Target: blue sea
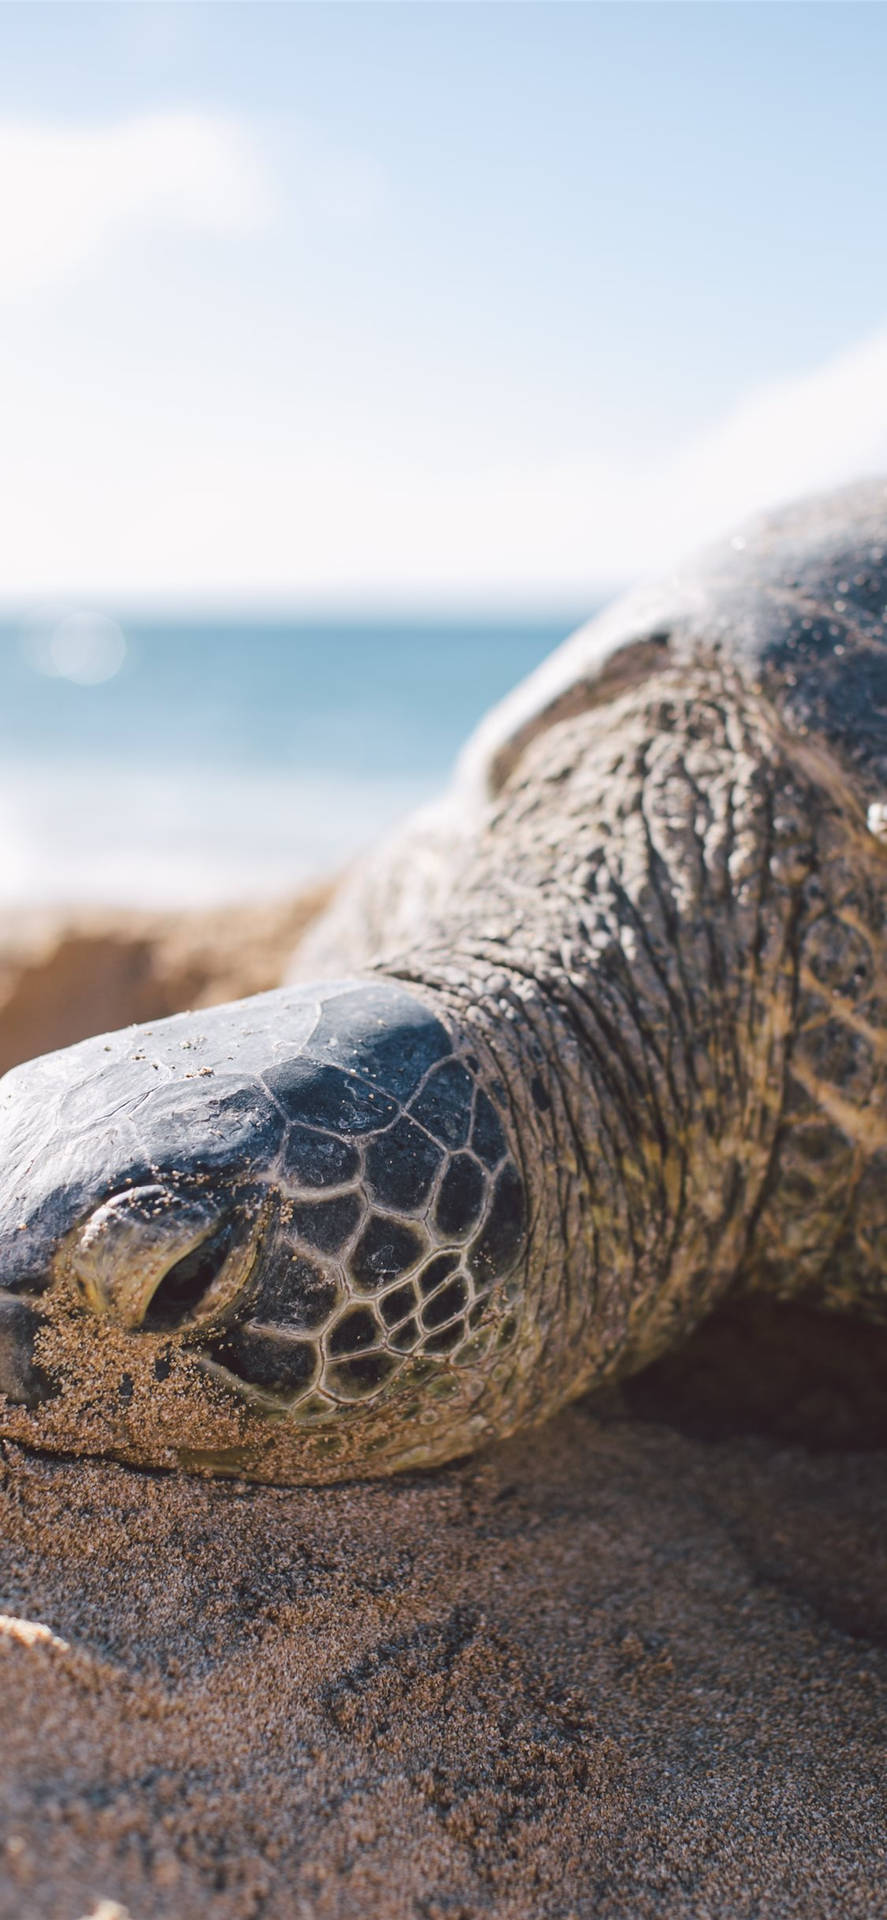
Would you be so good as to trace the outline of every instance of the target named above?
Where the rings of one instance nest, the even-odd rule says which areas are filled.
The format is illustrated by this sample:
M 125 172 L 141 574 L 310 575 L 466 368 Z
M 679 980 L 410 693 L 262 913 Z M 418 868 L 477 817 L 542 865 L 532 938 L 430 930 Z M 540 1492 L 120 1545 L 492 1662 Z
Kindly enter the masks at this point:
M 152 619 L 66 612 L 0 622 L 0 903 L 173 905 L 279 894 L 354 857 L 402 815 L 443 788 L 460 745 L 486 709 L 540 661 L 576 623 L 563 613 L 546 620 L 391 621 Z

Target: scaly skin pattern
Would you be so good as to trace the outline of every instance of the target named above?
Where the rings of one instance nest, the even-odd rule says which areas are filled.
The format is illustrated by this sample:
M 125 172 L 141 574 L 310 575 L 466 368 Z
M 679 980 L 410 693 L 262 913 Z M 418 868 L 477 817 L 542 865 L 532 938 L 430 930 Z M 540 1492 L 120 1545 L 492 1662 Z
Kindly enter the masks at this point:
M 0 1431 L 38 1446 L 287 1482 L 430 1466 L 546 1415 L 583 1389 L 638 1369 L 684 1335 L 733 1287 L 887 1319 L 887 986 L 883 975 L 887 855 L 880 796 L 887 763 L 880 549 L 870 533 L 887 512 L 870 491 L 862 502 L 867 561 L 843 587 L 827 501 L 821 577 L 836 575 L 834 621 L 789 576 L 798 563 L 765 527 L 766 593 L 754 600 L 754 571 L 724 587 L 726 614 L 689 595 L 690 614 L 622 649 L 603 698 L 593 674 L 570 684 L 537 729 L 523 719 L 515 751 L 497 752 L 487 798 L 449 844 L 440 830 L 428 883 L 403 889 L 413 905 L 399 921 L 393 885 L 385 955 L 346 982 L 296 989 L 92 1042 L 17 1070 L 0 1087 Z
M 401 976 L 441 990 L 489 1047 L 510 1094 L 533 1227 L 523 1343 L 537 1350 L 525 1385 L 541 1408 L 596 1381 L 643 1365 L 690 1328 L 733 1283 L 886 1316 L 887 1243 L 884 1238 L 885 1052 L 884 932 L 887 859 L 835 760 L 787 736 L 771 702 L 714 662 L 659 676 L 620 704 L 553 728 L 536 741 L 504 790 L 434 944 L 394 964 Z

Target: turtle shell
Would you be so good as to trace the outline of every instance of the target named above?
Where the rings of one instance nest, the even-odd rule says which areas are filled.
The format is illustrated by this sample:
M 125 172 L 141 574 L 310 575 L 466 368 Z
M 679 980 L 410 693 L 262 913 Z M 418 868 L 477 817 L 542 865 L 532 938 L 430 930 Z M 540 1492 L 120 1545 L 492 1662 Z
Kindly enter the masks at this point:
M 724 657 L 772 696 L 794 731 L 822 734 L 861 777 L 866 798 L 883 793 L 887 782 L 887 482 L 882 478 L 861 482 L 763 515 L 722 538 L 657 583 L 637 588 L 579 629 L 485 718 L 461 755 L 456 781 L 463 794 L 493 795 L 504 785 L 532 739 L 554 724 L 612 700 L 660 670 L 695 659 Z

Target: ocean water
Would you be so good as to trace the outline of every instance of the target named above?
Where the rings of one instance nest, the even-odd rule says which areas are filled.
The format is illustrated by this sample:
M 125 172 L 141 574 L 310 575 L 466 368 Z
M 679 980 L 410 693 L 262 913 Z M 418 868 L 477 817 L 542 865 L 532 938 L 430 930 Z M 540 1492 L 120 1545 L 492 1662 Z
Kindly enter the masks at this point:
M 28 621 L 0 621 L 0 903 L 200 904 L 280 893 L 357 855 L 405 812 L 442 789 L 460 745 L 483 712 L 541 660 L 575 623 L 565 616 L 533 621 L 377 622 L 112 619 L 68 611 Z

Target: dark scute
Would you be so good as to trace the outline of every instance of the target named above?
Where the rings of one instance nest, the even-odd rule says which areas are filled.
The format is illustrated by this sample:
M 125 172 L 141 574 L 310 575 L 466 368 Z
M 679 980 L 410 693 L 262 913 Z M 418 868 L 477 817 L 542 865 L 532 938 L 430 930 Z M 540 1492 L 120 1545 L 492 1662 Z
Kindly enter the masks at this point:
M 419 1258 L 426 1244 L 424 1235 L 416 1229 L 379 1215 L 371 1215 L 369 1222 L 356 1247 L 350 1264 L 353 1277 L 363 1289 L 377 1290 L 394 1280 Z
M 463 1321 L 459 1320 L 444 1329 L 429 1336 L 424 1343 L 424 1351 L 435 1354 L 450 1352 L 458 1345 L 463 1336 L 465 1330 Z
M 468 1302 L 468 1289 L 465 1280 L 460 1277 L 453 1281 L 424 1306 L 423 1313 L 423 1323 L 428 1328 L 436 1328 L 451 1320 L 454 1316 L 462 1312 Z
M 294 1122 L 288 1130 L 282 1162 L 283 1170 L 304 1185 L 319 1188 L 344 1184 L 355 1177 L 359 1168 L 359 1155 L 350 1142 L 329 1134 L 318 1132 Z
M 34 1341 L 42 1323 L 41 1316 L 23 1301 L 9 1296 L 0 1295 L 0 1391 L 15 1404 L 34 1407 L 53 1395 L 55 1388 L 50 1378 L 34 1361 Z
M 290 1211 L 294 1231 L 311 1246 L 322 1252 L 333 1253 L 341 1247 L 355 1229 L 362 1210 L 361 1200 L 355 1195 L 348 1194 L 326 1201 L 295 1203 Z
M 454 1059 L 448 1061 L 433 1073 L 410 1109 L 412 1115 L 437 1139 L 450 1148 L 460 1147 L 467 1141 L 470 1128 L 474 1083 L 468 1071 L 460 1061 Z
M 336 1067 L 301 1055 L 265 1074 L 266 1085 L 291 1119 L 334 1133 L 357 1135 L 375 1131 L 391 1123 L 398 1111 L 397 1102 L 377 1088 Z
M 480 1282 L 501 1278 L 508 1274 L 514 1265 L 525 1239 L 525 1199 L 522 1181 L 513 1163 L 507 1162 L 497 1180 L 489 1216 L 471 1251 L 470 1263 L 472 1271 Z
M 486 1183 L 484 1174 L 478 1162 L 465 1152 L 454 1155 L 443 1179 L 435 1213 L 436 1225 L 441 1232 L 448 1235 L 463 1235 L 476 1225 L 482 1211 Z
M 368 1148 L 366 1158 L 366 1177 L 376 1197 L 383 1205 L 405 1211 L 418 1210 L 427 1197 L 443 1157 L 442 1151 L 417 1127 L 404 1116 L 384 1133 L 376 1137 Z
M 439 1255 L 425 1268 L 419 1277 L 419 1285 L 423 1299 L 428 1299 L 456 1269 L 459 1261 L 459 1255 L 448 1252 Z
M 273 1330 L 248 1325 L 233 1331 L 209 1349 L 213 1358 L 247 1382 L 275 1393 L 296 1394 L 312 1384 L 319 1370 L 319 1355 L 313 1342 L 278 1339 Z
M 335 1355 L 349 1355 L 377 1345 L 381 1337 L 380 1330 L 374 1316 L 369 1309 L 359 1307 L 348 1311 L 337 1324 L 332 1333 L 329 1344 L 331 1353 Z
M 326 1323 L 338 1300 L 339 1289 L 335 1281 L 303 1258 L 288 1256 L 285 1249 L 280 1249 L 267 1271 L 262 1273 L 253 1304 L 253 1313 L 262 1322 L 306 1332 L 318 1329 Z
M 502 1125 L 488 1096 L 480 1088 L 476 1095 L 475 1117 L 471 1140 L 472 1148 L 485 1165 L 492 1169 L 500 1162 L 506 1150 L 506 1142 Z
M 219 1076 L 157 1087 L 140 1106 L 138 1117 L 140 1135 L 151 1163 L 158 1171 L 187 1171 L 224 1166 L 226 1170 L 266 1167 L 275 1159 L 284 1131 L 284 1119 L 257 1082 Z
M 418 1342 L 421 1336 L 418 1321 L 412 1316 L 400 1325 L 390 1336 L 390 1344 L 400 1352 L 409 1352 Z
M 418 1297 L 413 1283 L 408 1283 L 382 1296 L 379 1302 L 379 1309 L 387 1327 L 395 1326 L 407 1315 L 413 1312 L 417 1304 Z
M 329 1383 L 333 1390 L 341 1396 L 359 1398 L 368 1395 L 384 1383 L 398 1363 L 391 1357 L 383 1353 L 363 1355 L 343 1361 L 330 1370 Z
M 338 995 L 326 1002 L 311 1040 L 311 1051 L 325 1059 L 340 1062 L 393 1095 L 398 1103 L 410 1097 L 432 1065 L 452 1052 L 452 1042 L 443 1024 L 412 995 L 397 984 L 378 981 Z

